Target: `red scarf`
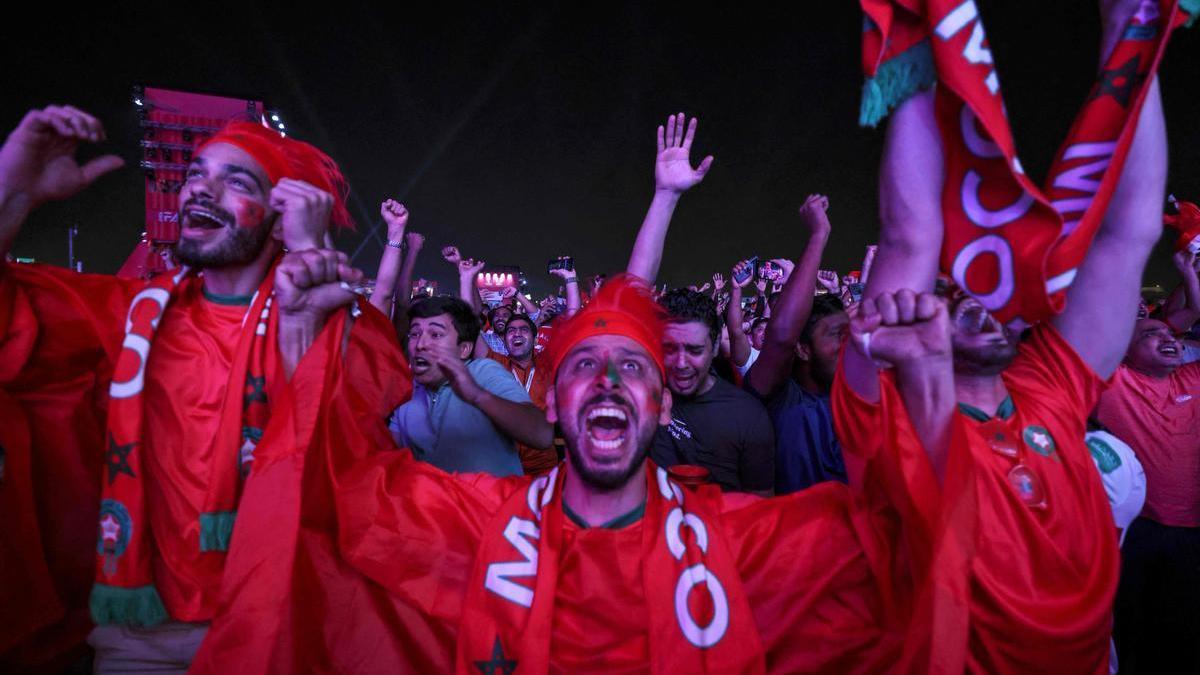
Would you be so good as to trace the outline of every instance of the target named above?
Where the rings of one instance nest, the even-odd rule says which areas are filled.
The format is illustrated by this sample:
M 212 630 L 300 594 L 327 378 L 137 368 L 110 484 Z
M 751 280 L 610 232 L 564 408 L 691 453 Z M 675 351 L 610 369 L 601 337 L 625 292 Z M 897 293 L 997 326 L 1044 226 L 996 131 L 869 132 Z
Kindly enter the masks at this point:
M 859 123 L 873 126 L 893 107 L 937 80 L 936 111 L 945 153 L 946 178 L 943 193 L 945 234 L 940 267 L 1000 319 L 1021 327 L 1049 317 L 1062 310 L 1065 294 L 1100 225 L 1121 172 L 1148 87 L 1156 73 L 1171 30 L 1187 19 L 1176 0 L 1146 0 L 1132 17 L 1052 165 L 1041 190 L 1023 173 L 1007 121 L 992 57 L 974 0 L 860 0 L 867 18 L 864 30 L 864 67 L 867 78 Z M 1183 0 L 1188 12 L 1200 10 L 1200 1 Z
M 188 270 L 185 266 L 173 275 L 158 276 L 132 299 L 126 323 L 126 334 L 109 391 L 106 462 L 99 519 L 97 571 L 89 602 L 93 619 L 97 624 L 155 625 L 169 618 L 152 580 L 151 562 L 155 556 L 145 500 L 144 426 L 144 383 L 154 334 Z M 257 291 L 244 317 L 242 337 L 235 352 L 221 417 L 214 462 L 200 520 L 201 530 L 199 544 L 201 551 L 227 552 L 241 487 L 268 418 L 266 388 L 267 358 L 274 358 L 275 329 L 270 314 L 274 275 L 272 266 Z
M 709 496 L 683 490 L 668 478 L 665 470 L 646 462 L 647 500 L 642 528 L 643 582 L 649 617 L 612 617 L 616 620 L 645 620 L 648 626 L 651 672 L 765 672 L 764 653 L 733 557 L 719 528 L 717 506 Z M 561 501 L 565 464 L 514 494 L 488 523 L 467 593 L 457 648 L 457 673 L 475 673 L 489 664 L 506 672 L 549 673 L 556 584 L 565 518 Z

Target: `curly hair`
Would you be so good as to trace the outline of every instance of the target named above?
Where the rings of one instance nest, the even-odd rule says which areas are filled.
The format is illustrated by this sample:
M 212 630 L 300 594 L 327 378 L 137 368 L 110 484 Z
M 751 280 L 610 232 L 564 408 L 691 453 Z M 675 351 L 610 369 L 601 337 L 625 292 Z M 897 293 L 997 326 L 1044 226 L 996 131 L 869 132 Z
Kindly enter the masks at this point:
M 713 344 L 717 343 L 720 333 L 721 324 L 716 309 L 716 304 L 711 298 L 704 294 L 684 288 L 670 290 L 660 298 L 659 302 L 665 310 L 667 314 L 666 320 L 670 323 L 676 323 L 701 322 L 708 327 L 710 339 Z

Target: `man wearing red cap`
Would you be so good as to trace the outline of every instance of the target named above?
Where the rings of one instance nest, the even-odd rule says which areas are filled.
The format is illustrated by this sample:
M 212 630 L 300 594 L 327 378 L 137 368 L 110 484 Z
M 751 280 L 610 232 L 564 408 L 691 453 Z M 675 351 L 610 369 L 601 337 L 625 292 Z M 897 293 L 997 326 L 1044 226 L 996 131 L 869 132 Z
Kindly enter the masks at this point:
M 372 628 L 365 615 L 391 606 L 386 599 L 341 598 L 329 611 L 300 614 L 293 626 L 329 625 L 329 613 L 357 601 L 361 607 L 343 641 L 354 646 L 326 659 L 364 671 L 415 668 L 425 671 L 490 672 L 791 672 L 887 669 L 911 626 L 908 599 L 918 575 L 909 556 L 907 524 L 873 483 L 857 496 L 845 485 L 828 483 L 785 498 L 765 499 L 705 487 L 686 491 L 646 457 L 657 427 L 670 419 L 671 394 L 664 381 L 662 336 L 664 316 L 642 280 L 621 277 L 609 281 L 578 314 L 558 326 L 545 358 L 554 380 L 547 394 L 548 418 L 561 426 L 569 459 L 545 476 L 496 478 L 485 474 L 447 474 L 401 451 L 373 453 L 381 422 L 356 415 L 344 403 L 354 393 L 337 385 L 344 361 L 335 324 L 320 335 L 294 375 L 296 409 L 316 418 L 310 445 L 335 472 L 338 546 L 344 561 L 370 580 L 363 594 L 381 592 L 418 608 L 428 623 L 385 631 Z M 949 351 L 948 341 L 911 339 L 929 328 L 946 338 L 945 313 L 926 297 L 927 312 L 877 342 L 877 357 L 907 358 L 898 346 L 907 344 L 910 352 Z M 289 654 L 309 647 L 309 641 L 257 639 L 255 645 L 271 645 L 272 660 L 251 666 L 251 671 L 285 669 L 298 663 Z M 914 400 L 939 402 L 943 410 L 914 408 L 918 414 L 950 420 L 949 370 L 921 384 L 944 392 L 915 392 Z M 246 634 L 223 629 L 231 649 L 246 643 Z M 900 432 L 909 452 L 923 452 L 912 431 Z M 253 629 L 253 623 L 227 614 L 226 626 Z
M 318 331 L 326 316 L 315 309 L 315 294 L 301 290 L 315 279 L 357 282 L 343 254 L 321 249 L 327 225 L 349 226 L 344 183 L 334 163 L 319 150 L 250 122 L 235 122 L 196 148 L 180 194 L 179 269 L 143 283 L 40 266 L 5 264 L 0 270 L 0 323 L 5 446 L 10 470 L 0 492 L 7 505 L 3 537 L 1 650 L 45 641 L 57 622 L 68 627 L 58 646 L 68 646 L 83 622 L 75 610 L 87 605 L 97 626 L 88 639 L 96 649 L 96 672 L 153 664 L 164 671 L 186 669 L 212 618 L 243 490 L 257 451 L 269 445 L 276 401 L 304 346 L 302 336 Z M 43 202 L 70 197 L 122 162 L 109 155 L 79 166 L 74 157 L 78 144 L 104 140 L 104 129 L 95 118 L 72 107 L 30 111 L 0 149 L 0 246 L 6 254 L 26 214 Z M 353 295 L 335 286 L 322 292 L 345 303 Z M 350 350 L 360 349 L 362 329 L 349 334 Z M 374 326 L 376 314 L 355 325 Z M 380 414 L 398 401 L 381 401 Z

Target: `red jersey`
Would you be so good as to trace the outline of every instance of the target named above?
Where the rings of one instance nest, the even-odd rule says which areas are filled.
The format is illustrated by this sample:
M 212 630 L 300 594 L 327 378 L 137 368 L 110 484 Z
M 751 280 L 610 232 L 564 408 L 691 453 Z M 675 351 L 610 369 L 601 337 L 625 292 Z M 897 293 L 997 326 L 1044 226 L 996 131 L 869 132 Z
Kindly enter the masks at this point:
M 1114 376 L 1110 387 L 1101 398 L 1097 412 L 1100 422 L 1133 448 L 1146 473 L 1146 499 L 1142 515 L 1164 525 L 1179 527 L 1200 527 L 1200 361 L 1180 366 L 1167 378 L 1154 378 L 1140 373 L 1124 365 L 1120 366 Z
M 200 552 L 200 514 L 204 509 L 215 444 L 233 360 L 251 298 L 207 297 L 199 277 L 185 277 L 162 318 L 147 365 L 145 435 L 147 468 L 150 480 L 146 482 L 147 512 L 159 555 L 153 562 L 154 581 L 169 615 L 177 620 L 194 622 L 212 619 L 225 559 L 224 552 Z M 268 401 L 275 398 L 273 373 L 267 373 L 266 392 Z
M 242 504 L 263 498 L 278 504 L 277 513 L 238 523 L 239 534 L 264 541 L 263 546 L 231 553 L 219 614 L 193 669 L 197 672 L 219 672 L 233 662 L 247 673 L 310 667 L 361 672 L 444 672 L 454 668 L 456 637 L 482 544 L 507 529 L 496 514 L 502 504 L 529 491 L 532 477 L 498 478 L 481 474 L 449 475 L 403 451 L 378 452 L 389 438 L 381 420 L 355 400 L 371 397 L 341 386 L 343 364 L 334 326 L 312 347 L 288 387 L 294 419 L 316 420 L 316 425 L 293 424 L 295 449 L 284 458 L 259 458 Z M 855 494 L 845 485 L 828 484 L 786 497 L 765 500 L 740 494 L 713 494 L 715 507 L 707 532 L 728 548 L 771 672 L 877 672 L 891 666 L 908 629 L 911 565 L 902 541 L 904 526 L 882 495 Z M 641 521 L 635 516 L 617 530 L 565 524 L 558 559 L 536 563 L 557 568 L 553 599 L 553 629 L 546 637 L 553 672 L 647 672 L 649 654 Z M 300 491 L 299 475 L 310 475 L 306 467 L 329 467 L 328 488 L 308 480 Z M 495 654 L 468 655 L 467 667 L 494 659 Z M 275 575 L 258 572 L 265 565 L 279 570 Z
M 932 592 L 951 587 L 967 595 L 945 605 L 931 599 L 938 612 L 952 612 L 957 604 L 967 610 L 957 621 L 966 630 L 934 632 L 940 649 L 952 654 L 955 633 L 963 640 L 963 662 L 949 669 L 991 672 L 1106 672 L 1113 600 L 1118 576 L 1118 555 L 1111 512 L 1084 440 L 1087 416 L 1098 398 L 1103 384 L 1051 325 L 1042 324 L 1034 330 L 1002 377 L 1012 399 L 995 418 L 975 412 L 957 414 L 941 512 L 927 515 L 934 525 L 934 561 L 954 560 L 954 565 L 934 563 Z M 839 377 L 834 390 L 835 420 L 844 448 L 877 448 L 885 409 L 858 399 Z M 1019 460 L 1032 472 L 1045 495 L 1045 507 L 1028 507 L 1008 477 Z M 1003 446 L 1016 455 L 1014 459 L 994 449 L 993 436 L 999 432 L 1007 438 Z M 861 480 L 860 458 L 846 458 L 853 479 Z M 928 477 L 929 466 L 908 473 Z

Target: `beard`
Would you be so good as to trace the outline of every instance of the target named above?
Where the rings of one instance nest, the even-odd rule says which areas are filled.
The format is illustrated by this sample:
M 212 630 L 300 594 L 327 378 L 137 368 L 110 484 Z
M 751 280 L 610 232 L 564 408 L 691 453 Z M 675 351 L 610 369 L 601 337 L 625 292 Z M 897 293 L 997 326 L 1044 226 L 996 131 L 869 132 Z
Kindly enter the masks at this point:
M 1013 361 L 1017 351 L 1015 342 L 1010 341 L 968 346 L 955 344 L 953 348 L 953 362 L 955 372 L 967 375 L 997 375 L 1004 371 Z
M 642 469 L 650 450 L 651 444 L 658 429 L 656 423 L 645 428 L 635 423 L 630 427 L 636 434 L 636 448 L 625 465 L 607 465 L 599 468 L 586 466 L 578 450 L 582 442 L 587 442 L 581 437 L 588 433 L 586 424 L 581 422 L 575 429 L 562 428 L 567 447 L 567 455 L 572 468 L 586 485 L 601 492 L 610 492 L 623 487 Z M 619 397 L 601 396 L 601 399 L 624 403 Z M 585 408 L 597 401 L 593 400 L 585 404 Z
M 568 448 L 567 454 L 572 468 L 586 485 L 602 492 L 611 492 L 623 487 L 641 470 L 650 450 L 650 441 L 653 437 L 653 432 L 644 442 L 639 436 L 638 443 L 638 449 L 631 458 L 629 464 L 624 467 L 606 467 L 602 469 L 593 469 L 584 465 L 577 452 L 570 451 L 572 440 L 567 438 Z
M 238 226 L 233 215 L 213 202 L 192 200 L 180 208 L 180 223 L 187 217 L 183 215 L 184 207 L 197 206 L 209 211 L 218 217 L 225 229 L 226 236 L 214 245 L 207 242 L 198 242 L 181 237 L 175 249 L 175 256 L 182 263 L 191 267 L 215 269 L 245 265 L 256 259 L 261 252 L 269 237 L 274 223 L 274 218 L 266 218 L 258 226 L 251 228 Z

